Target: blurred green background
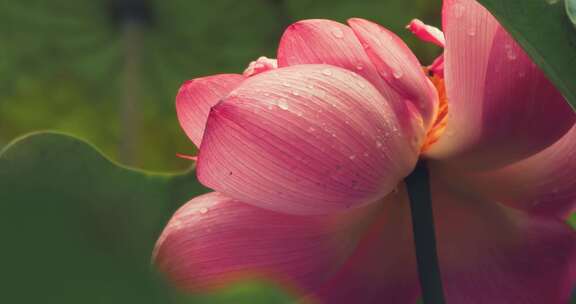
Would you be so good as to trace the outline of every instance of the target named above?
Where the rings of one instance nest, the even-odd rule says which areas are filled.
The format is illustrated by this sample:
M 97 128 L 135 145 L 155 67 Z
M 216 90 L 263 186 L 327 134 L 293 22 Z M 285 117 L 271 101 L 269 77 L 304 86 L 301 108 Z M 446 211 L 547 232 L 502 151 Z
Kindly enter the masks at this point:
M 241 73 L 250 61 L 262 55 L 274 58 L 278 41 L 286 25 L 304 18 L 326 18 L 344 21 L 350 17 L 363 17 L 379 22 L 399 34 L 427 65 L 439 52 L 439 48 L 417 41 L 404 27 L 414 17 L 439 26 L 441 0 L 383 0 L 361 1 L 335 0 L 206 0 L 0 0 L 0 230 L 3 234 L 0 258 L 2 262 L 0 303 L 292 303 L 291 299 L 275 286 L 247 282 L 217 293 L 187 296 L 176 293 L 152 271 L 150 256 L 157 237 L 172 213 L 190 198 L 206 191 L 197 181 L 188 161 L 177 158 L 176 153 L 195 154 L 195 148 L 179 128 L 174 107 L 174 98 L 181 83 L 190 78 L 218 73 Z M 87 141 L 57 133 L 46 133 L 23 137 L 8 149 L 2 149 L 17 137 L 37 130 L 53 130 L 74 135 Z M 147 171 L 127 168 L 124 164 Z M 181 173 L 153 173 L 149 171 Z
M 355 16 L 367 18 L 379 22 L 400 35 L 427 65 L 440 51 L 437 47 L 417 41 L 404 27 L 414 17 L 439 26 L 441 0 L 381 0 L 357 1 L 335 0 L 196 0 L 155 0 L 0 0 L 0 148 L 19 135 L 38 130 L 58 130 L 77 135 L 93 143 L 113 159 L 123 163 L 150 170 L 169 171 L 187 167 L 189 162 L 176 158 L 175 153 L 194 153 L 194 147 L 181 132 L 175 116 L 174 98 L 180 84 L 186 79 L 218 73 L 241 73 L 250 61 L 262 55 L 275 58 L 276 47 L 284 27 L 294 21 L 309 18 L 327 18 L 342 21 Z

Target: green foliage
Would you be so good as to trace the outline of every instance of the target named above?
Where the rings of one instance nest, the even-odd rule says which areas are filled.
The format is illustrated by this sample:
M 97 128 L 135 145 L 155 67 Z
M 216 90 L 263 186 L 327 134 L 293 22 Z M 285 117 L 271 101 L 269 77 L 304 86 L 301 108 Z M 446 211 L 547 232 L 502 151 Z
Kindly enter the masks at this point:
M 0 1 L 0 75 L 0 146 L 17 136 L 32 131 L 48 129 L 70 132 L 89 139 L 116 160 L 118 144 L 125 139 L 120 136 L 121 118 L 119 113 L 123 95 L 124 52 L 122 31 L 111 21 L 108 4 L 112 0 L 57 0 L 51 1 L 23 0 L 19 1 Z M 140 134 L 134 164 L 152 169 L 184 169 L 187 163 L 173 156 L 177 152 L 193 154 L 195 148 L 183 134 L 175 120 L 174 97 L 180 84 L 187 79 L 209 74 L 228 72 L 241 72 L 248 62 L 263 54 L 274 56 L 274 43 L 281 29 L 273 26 L 275 22 L 271 7 L 262 4 L 261 0 L 233 1 L 151 1 L 154 13 L 154 22 L 143 29 L 142 44 L 139 48 L 138 105 Z
M 566 0 L 565 3 L 566 12 L 572 23 L 575 28 L 576 26 L 576 1 L 574 0 Z
M 570 224 L 576 231 L 576 213 L 572 213 L 570 217 L 569 217 L 567 221 L 569 225 Z
M 576 31 L 566 13 L 564 6 L 564 1 L 552 0 L 529 1 L 523 0 L 478 0 L 490 10 L 523 47 L 531 57 L 545 72 L 567 99 L 576 111 L 576 74 L 574 70 L 576 63 Z
M 123 167 L 113 163 L 84 141 L 66 135 L 54 133 L 41 133 L 24 137 L 9 145 L 0 155 L 0 228 L 4 233 L 1 255 L 3 277 L 11 280 L 3 283 L 2 303 L 229 303 L 233 297 L 235 303 L 281 303 L 288 300 L 276 289 L 253 284 L 243 284 L 213 295 L 183 296 L 166 287 L 163 281 L 153 273 L 150 258 L 154 243 L 164 225 L 175 210 L 190 198 L 206 191 L 197 181 L 193 171 L 174 174 L 156 174 Z

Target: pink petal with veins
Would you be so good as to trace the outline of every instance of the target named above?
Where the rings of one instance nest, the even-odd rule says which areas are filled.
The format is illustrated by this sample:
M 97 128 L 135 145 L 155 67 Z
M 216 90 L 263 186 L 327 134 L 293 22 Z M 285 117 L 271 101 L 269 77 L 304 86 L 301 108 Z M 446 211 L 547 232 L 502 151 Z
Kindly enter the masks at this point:
M 281 39 L 278 51 L 278 59 L 280 67 L 304 64 L 327 64 L 350 70 L 360 75 L 372 83 L 382 94 L 386 98 L 392 102 L 404 102 L 398 93 L 381 78 L 351 28 L 336 21 L 321 19 L 311 19 L 299 21 L 289 26 L 284 33 Z
M 387 100 L 382 97 L 376 88 L 358 74 L 329 65 L 297 65 L 259 74 L 246 80 L 225 99 L 212 109 L 199 155 L 197 171 L 199 180 L 206 186 L 250 204 L 277 211 L 295 214 L 314 214 L 327 213 L 363 205 L 383 197 L 395 188 L 398 182 L 412 170 L 417 159 L 424 132 L 418 115 L 398 117 Z M 401 121 L 412 121 L 413 128 L 405 129 Z
M 198 78 L 187 81 L 181 86 L 176 97 L 176 108 L 180 124 L 182 128 L 195 145 L 199 147 L 202 140 L 206 122 L 210 108 L 242 82 L 244 78 L 240 75 L 236 74 L 220 74 L 212 76 Z
M 438 98 L 436 90 L 424 73 L 418 60 L 402 40 L 393 33 L 389 31 L 377 24 L 364 19 L 352 18 L 348 22 L 355 34 L 362 44 L 366 53 L 376 68 L 381 77 L 392 87 L 397 90 L 405 101 L 414 104 L 421 114 L 426 128 L 431 126 L 438 110 Z
M 576 283 L 576 232 L 563 222 L 555 219 L 533 216 L 521 211 L 506 207 L 494 201 L 487 200 L 454 184 L 454 179 L 431 170 L 432 200 L 438 245 L 438 252 L 447 303 L 487 304 L 502 303 L 539 303 L 562 304 L 567 303 L 573 287 Z
M 556 143 L 544 150 L 528 158 L 500 169 L 483 172 L 470 173 L 467 177 L 471 185 L 492 198 L 516 208 L 528 211 L 534 214 L 565 219 L 572 212 L 576 210 L 576 125 L 569 132 Z
M 490 13 L 475 1 L 469 0 L 450 0 L 444 2 L 443 19 L 446 38 L 445 59 L 445 78 L 449 112 L 447 128 L 438 142 L 432 146 L 426 155 L 439 159 L 449 159 L 463 166 L 473 168 L 493 168 L 511 163 L 531 155 L 545 148 L 560 138 L 574 123 L 576 115 L 569 107 L 562 96 L 511 37 L 504 30 Z
M 360 238 L 365 226 L 369 225 L 371 216 L 375 209 L 357 209 L 353 212 L 328 216 L 298 216 L 282 214 L 245 204 L 218 193 L 214 192 L 194 198 L 176 212 L 165 228 L 157 242 L 154 252 L 154 261 L 157 266 L 176 286 L 189 291 L 205 291 L 225 286 L 238 280 L 259 279 L 267 279 L 302 292 L 309 292 L 316 289 L 332 274 L 336 271 L 351 253 Z
M 313 304 L 315 300 L 321 303 L 339 304 L 358 303 L 376 303 L 397 304 L 416 303 L 419 293 L 419 287 L 414 248 L 411 219 L 409 211 L 409 203 L 403 186 L 399 191 L 393 193 L 386 197 L 382 210 L 379 214 L 377 221 L 372 225 L 351 257 L 335 275 L 323 285 L 315 295 L 310 295 Z

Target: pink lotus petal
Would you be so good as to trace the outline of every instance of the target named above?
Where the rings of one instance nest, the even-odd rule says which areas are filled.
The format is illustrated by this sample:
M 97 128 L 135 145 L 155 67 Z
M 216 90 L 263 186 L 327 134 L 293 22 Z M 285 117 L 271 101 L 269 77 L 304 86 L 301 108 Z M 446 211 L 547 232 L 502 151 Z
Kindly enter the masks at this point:
M 406 193 L 402 186 L 400 191 L 389 195 L 384 203 L 384 209 L 380 214 L 378 221 L 373 224 L 353 255 L 341 269 L 328 281 L 322 287 L 316 295 L 310 297 L 317 300 L 321 303 L 340 304 L 359 303 L 375 303 L 398 304 L 415 303 L 419 293 L 419 287 L 416 267 L 409 204 Z
M 322 19 L 311 19 L 297 22 L 289 26 L 284 33 L 281 39 L 278 51 L 278 58 L 279 66 L 283 67 L 302 64 L 327 64 L 350 70 L 362 76 L 373 84 L 388 101 L 405 103 L 401 95 L 382 79 L 350 27 L 335 21 Z
M 242 82 L 244 78 L 240 75 L 236 74 L 221 74 L 212 76 L 198 78 L 187 81 L 181 86 L 176 97 L 176 108 L 180 124 L 182 128 L 195 145 L 199 147 L 202 139 L 206 122 L 210 108 Z
M 321 19 L 312 19 L 297 22 L 291 25 L 283 34 L 278 51 L 279 66 L 283 67 L 301 64 L 327 64 L 350 70 L 360 75 L 373 84 L 387 100 L 391 102 L 395 110 L 402 117 L 407 112 L 419 113 L 415 106 L 405 101 L 404 93 L 396 90 L 381 77 L 351 28 L 343 24 L 334 21 Z
M 224 100 L 212 109 L 199 156 L 197 171 L 199 180 L 206 186 L 250 204 L 277 211 L 295 214 L 319 214 L 360 206 L 381 198 L 394 189 L 399 181 L 411 171 L 417 159 L 424 132 L 418 116 L 410 113 L 403 117 L 397 117 L 391 106 L 370 83 L 355 73 L 329 65 L 297 65 L 259 74 L 246 80 Z M 407 128 L 402 124 L 410 120 L 412 128 Z
M 487 201 L 458 187 L 450 186 L 455 181 L 432 171 L 432 190 L 439 258 L 447 303 L 487 304 L 500 303 L 538 303 L 567 304 L 572 288 L 576 283 L 576 232 L 560 221 L 531 216 L 523 212 L 509 208 L 492 201 Z
M 533 156 L 498 170 L 470 174 L 467 179 L 480 191 L 499 201 L 520 209 L 529 211 L 534 214 L 562 218 L 566 218 L 572 212 L 576 210 L 576 125 L 566 135 L 553 145 Z
M 243 76 L 248 77 L 270 70 L 278 68 L 278 64 L 276 59 L 271 59 L 264 56 L 260 56 L 256 61 L 252 61 L 243 73 Z
M 224 286 L 237 280 L 258 279 L 272 280 L 303 291 L 309 291 L 315 289 L 337 269 L 352 252 L 366 226 L 370 224 L 371 214 L 376 212 L 380 205 L 373 205 L 366 209 L 357 209 L 353 212 L 329 216 L 297 216 L 278 213 L 255 207 L 229 198 L 216 192 L 194 198 L 177 211 L 167 225 L 155 246 L 154 261 L 157 266 L 176 286 L 191 291 L 204 291 Z
M 438 75 L 443 78 L 444 78 L 444 55 L 442 54 L 435 59 L 432 64 L 428 66 L 429 71 L 431 71 L 434 75 Z
M 431 157 L 444 159 L 451 158 L 469 167 L 484 168 L 492 168 L 516 161 L 542 150 L 562 136 L 574 123 L 576 116 L 560 94 L 516 43 L 502 28 L 488 11 L 472 0 L 451 0 L 445 2 L 443 16 L 446 39 L 445 60 L 445 76 L 449 107 L 448 124 L 444 136 L 426 153 Z
M 413 34 L 424 41 L 433 43 L 441 47 L 445 47 L 445 40 L 444 35 L 441 30 L 433 26 L 427 25 L 418 19 L 413 19 L 407 27 Z
M 377 24 L 363 19 L 355 18 L 348 20 L 348 22 L 357 37 L 363 45 L 366 52 L 380 75 L 386 82 L 400 93 L 404 100 L 414 104 L 421 114 L 426 128 L 430 127 L 436 115 L 438 104 L 438 97 L 435 88 L 425 75 L 417 58 L 399 37 Z

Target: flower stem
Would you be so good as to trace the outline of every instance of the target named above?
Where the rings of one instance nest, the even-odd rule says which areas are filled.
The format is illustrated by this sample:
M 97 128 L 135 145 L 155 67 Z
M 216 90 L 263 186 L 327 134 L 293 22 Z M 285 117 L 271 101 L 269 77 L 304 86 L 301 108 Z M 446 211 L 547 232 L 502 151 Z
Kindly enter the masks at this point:
M 436 243 L 431 195 L 430 192 L 429 173 L 425 162 L 420 159 L 415 169 L 405 180 L 410 200 L 413 230 L 419 277 L 422 293 L 422 299 L 424 304 L 443 304 L 445 301 L 436 247 Z

